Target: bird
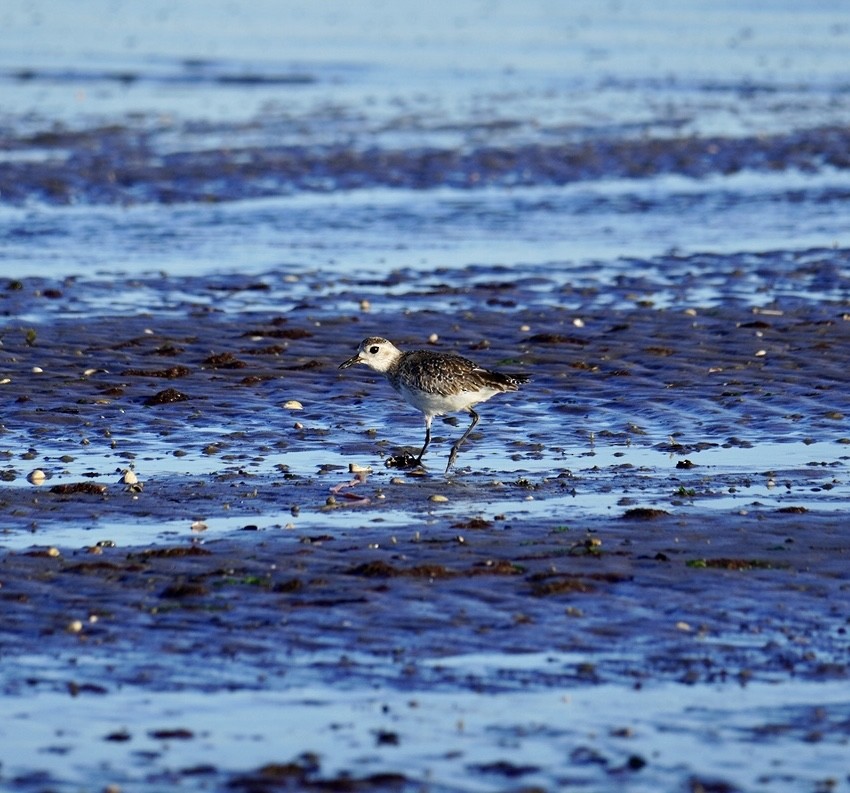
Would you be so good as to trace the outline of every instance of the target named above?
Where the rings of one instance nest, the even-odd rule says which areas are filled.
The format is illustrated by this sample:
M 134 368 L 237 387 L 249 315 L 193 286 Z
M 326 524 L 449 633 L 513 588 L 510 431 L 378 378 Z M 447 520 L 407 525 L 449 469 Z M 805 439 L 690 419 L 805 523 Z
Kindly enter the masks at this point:
M 471 423 L 451 448 L 446 469 L 447 474 L 455 461 L 460 448 L 480 419 L 473 407 L 500 393 L 516 391 L 531 378 L 527 374 L 497 372 L 479 366 L 471 360 L 454 353 L 426 350 L 403 351 L 385 338 L 374 336 L 365 339 L 360 343 L 356 354 L 341 364 L 338 369 L 345 369 L 360 363 L 384 375 L 393 388 L 405 401 L 423 414 L 426 432 L 422 449 L 413 461 L 413 465 L 420 465 L 431 440 L 431 423 L 435 416 L 464 411 L 471 416 Z

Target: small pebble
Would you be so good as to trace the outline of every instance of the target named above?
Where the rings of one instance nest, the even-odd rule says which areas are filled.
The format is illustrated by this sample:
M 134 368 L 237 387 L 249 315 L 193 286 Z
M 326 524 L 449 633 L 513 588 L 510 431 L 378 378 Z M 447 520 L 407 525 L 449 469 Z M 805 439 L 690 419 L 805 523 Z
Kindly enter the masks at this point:
M 303 406 L 301 402 L 297 400 L 289 400 L 283 404 L 283 408 L 289 410 L 302 410 Z
M 44 369 L 38 366 L 34 366 L 31 371 L 35 374 L 43 373 Z
M 428 498 L 432 502 L 441 503 L 448 502 L 449 498 L 444 495 L 438 494 L 433 495 Z
M 767 351 L 763 349 L 759 350 L 755 353 L 756 358 L 757 357 L 763 357 L 767 355 Z
M 369 300 L 364 299 L 360 301 L 360 307 L 361 311 L 366 312 L 370 311 L 371 307 L 371 304 Z
M 80 633 L 83 628 L 83 624 L 81 620 L 72 620 L 67 626 L 66 630 L 70 633 Z
M 428 338 L 428 342 L 431 344 L 435 344 L 438 342 L 439 338 L 438 334 L 434 333 L 431 333 Z
M 586 325 L 583 319 L 577 317 L 573 319 L 572 323 L 574 327 L 578 328 L 582 328 Z
M 138 478 L 134 471 L 130 469 L 126 469 L 123 473 L 122 479 L 123 483 L 129 485 L 133 485 L 138 484 Z
M 35 485 L 39 485 L 43 483 L 46 479 L 46 475 L 44 471 L 40 469 L 34 469 L 27 477 L 28 481 Z

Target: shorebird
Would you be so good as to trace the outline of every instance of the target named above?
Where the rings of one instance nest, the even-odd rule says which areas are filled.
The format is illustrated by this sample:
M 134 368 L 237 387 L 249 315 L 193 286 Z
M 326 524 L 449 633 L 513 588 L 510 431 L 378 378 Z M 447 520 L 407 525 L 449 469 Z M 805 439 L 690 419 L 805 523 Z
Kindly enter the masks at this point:
M 446 474 L 453 464 L 460 448 L 478 422 L 480 417 L 473 407 L 497 394 L 516 390 L 530 379 L 526 374 L 510 374 L 488 370 L 457 354 L 427 350 L 403 351 L 386 339 L 379 337 L 369 337 L 362 341 L 355 355 L 338 366 L 342 370 L 357 364 L 363 364 L 384 375 L 392 386 L 407 403 L 423 413 L 426 431 L 424 445 L 412 464 L 419 465 L 431 439 L 431 425 L 433 417 L 464 410 L 473 418 L 465 433 L 452 445 L 446 469 Z

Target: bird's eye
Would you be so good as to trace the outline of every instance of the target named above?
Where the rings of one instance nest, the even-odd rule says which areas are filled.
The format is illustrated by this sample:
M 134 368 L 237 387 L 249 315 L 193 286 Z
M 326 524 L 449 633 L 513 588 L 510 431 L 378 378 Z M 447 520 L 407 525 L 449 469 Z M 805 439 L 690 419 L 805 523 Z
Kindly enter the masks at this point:
M 378 353 L 379 349 L 380 348 L 376 345 L 372 345 L 369 350 L 370 354 L 374 355 Z

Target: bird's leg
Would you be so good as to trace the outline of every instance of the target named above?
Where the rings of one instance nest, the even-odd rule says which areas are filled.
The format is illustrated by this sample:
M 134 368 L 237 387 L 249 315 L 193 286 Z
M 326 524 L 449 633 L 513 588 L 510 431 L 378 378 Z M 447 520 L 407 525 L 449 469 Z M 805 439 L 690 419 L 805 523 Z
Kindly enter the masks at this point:
M 479 416 L 471 407 L 466 410 L 472 417 L 471 423 L 459 440 L 452 446 L 446 470 L 447 473 L 455 461 L 459 449 L 479 421 Z
M 424 444 L 419 454 L 415 459 L 414 463 L 421 466 L 422 458 L 431 440 L 431 417 L 426 415 L 425 420 L 426 432 Z

